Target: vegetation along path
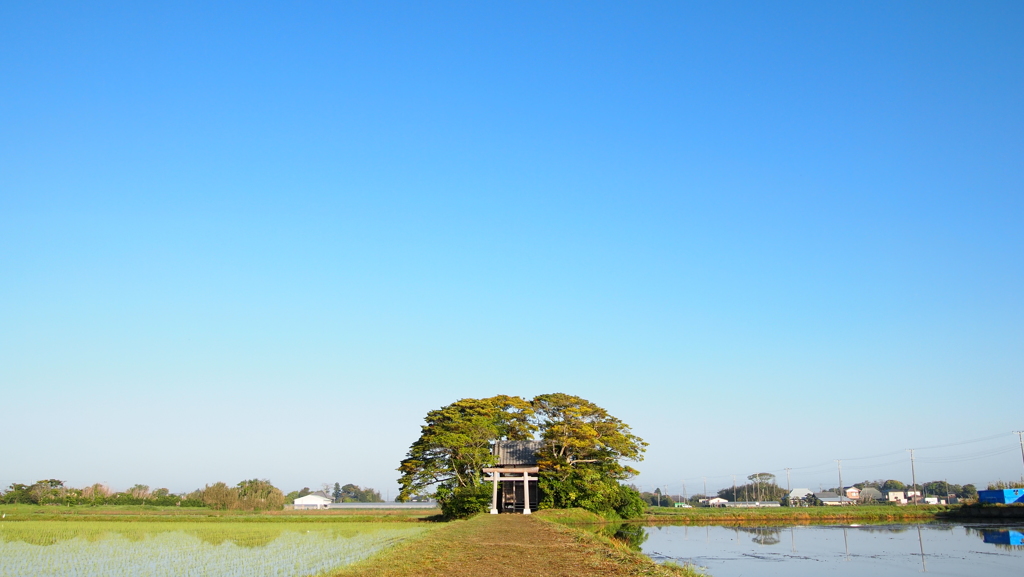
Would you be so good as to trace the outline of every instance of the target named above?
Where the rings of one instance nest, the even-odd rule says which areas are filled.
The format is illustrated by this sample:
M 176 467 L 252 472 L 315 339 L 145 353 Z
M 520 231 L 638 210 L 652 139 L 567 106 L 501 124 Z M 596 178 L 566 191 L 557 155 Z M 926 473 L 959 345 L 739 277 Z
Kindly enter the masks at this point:
M 482 514 L 465 521 L 452 522 L 419 539 L 404 543 L 367 560 L 345 568 L 334 575 L 341 577 L 379 576 L 386 577 L 437 576 L 454 576 L 521 577 L 528 574 L 561 577 L 646 575 L 697 575 L 692 569 L 661 566 L 642 555 L 583 531 L 554 524 L 532 516 Z

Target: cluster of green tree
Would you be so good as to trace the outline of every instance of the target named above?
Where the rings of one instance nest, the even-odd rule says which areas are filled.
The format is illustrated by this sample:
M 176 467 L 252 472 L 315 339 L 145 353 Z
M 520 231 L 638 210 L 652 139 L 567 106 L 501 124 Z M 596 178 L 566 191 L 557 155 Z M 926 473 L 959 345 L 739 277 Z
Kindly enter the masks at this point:
M 350 502 L 377 503 L 385 501 L 381 496 L 379 491 L 369 487 L 363 488 L 354 484 L 341 485 L 335 482 L 332 494 L 336 503 Z
M 641 461 L 647 444 L 631 432 L 630 427 L 590 401 L 571 395 L 556 393 L 538 396 L 529 401 L 520 397 L 503 395 L 482 399 L 464 399 L 428 413 L 419 439 L 413 444 L 398 469 L 401 473 L 399 501 L 427 494 L 432 490 L 447 517 L 460 517 L 487 510 L 491 499 L 491 490 L 483 481 L 482 469 L 497 462 L 491 450 L 497 440 L 532 440 L 535 433 L 544 444 L 538 456 L 540 508 L 580 507 L 602 514 L 612 514 L 627 518 L 641 516 L 645 505 L 637 491 L 620 483 L 638 473 L 620 460 Z
M 201 500 L 188 495 L 171 494 L 167 488 L 158 488 L 151 491 L 149 486 L 138 484 L 123 492 L 113 492 L 103 484 L 96 484 L 83 488 L 67 487 L 63 481 L 56 479 L 45 479 L 29 485 L 15 483 L 0 495 L 0 503 L 12 504 L 61 505 L 67 506 L 80 505 L 144 505 L 202 507 L 206 504 Z
M 1000 490 L 1020 488 L 1024 488 L 1024 478 L 1020 481 L 1004 481 L 1000 480 L 995 482 L 989 483 L 987 487 L 988 490 Z
M 953 494 L 962 499 L 974 499 L 978 498 L 977 489 L 973 484 L 960 485 L 941 481 L 931 481 L 919 484 L 915 487 L 897 480 L 891 479 L 885 480 L 880 479 L 872 481 L 864 481 L 853 485 L 862 490 L 869 487 L 874 488 L 882 492 L 893 490 L 894 491 L 920 490 L 923 496 L 933 496 L 945 498 L 949 494 Z
M 221 481 L 195 491 L 186 496 L 191 500 L 198 500 L 208 507 L 221 510 L 277 510 L 282 508 L 285 501 L 285 497 L 282 492 L 267 480 L 253 479 L 240 481 L 235 487 L 230 487 Z
M 675 499 L 670 495 L 662 493 L 660 488 L 656 488 L 653 492 L 640 492 L 641 499 L 649 506 L 673 507 L 677 501 L 679 496 L 677 495 Z M 636 489 L 635 485 L 633 488 Z
M 748 476 L 749 483 L 723 489 L 718 492 L 718 497 L 733 501 L 753 501 L 764 502 L 784 500 L 787 490 L 777 485 L 775 481 L 775 476 L 769 473 L 756 473 Z
M 384 500 L 378 491 L 369 487 L 363 488 L 357 485 L 351 484 L 342 485 L 336 482 L 331 489 L 330 485 L 324 484 L 320 492 L 325 495 L 329 495 L 335 503 L 352 502 L 383 502 Z M 295 499 L 314 493 L 309 487 L 305 487 L 298 491 L 292 491 L 285 496 L 285 503 L 289 504 L 294 503 Z

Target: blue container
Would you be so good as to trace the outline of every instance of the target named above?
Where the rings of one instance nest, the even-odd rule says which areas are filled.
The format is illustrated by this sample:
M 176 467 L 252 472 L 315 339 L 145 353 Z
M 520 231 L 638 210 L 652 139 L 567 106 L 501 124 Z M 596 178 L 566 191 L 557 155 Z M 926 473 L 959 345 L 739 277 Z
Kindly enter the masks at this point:
M 984 503 L 1005 504 L 1020 503 L 1024 503 L 1024 489 L 1020 488 L 1015 489 L 995 490 L 989 490 L 979 491 L 979 502 Z

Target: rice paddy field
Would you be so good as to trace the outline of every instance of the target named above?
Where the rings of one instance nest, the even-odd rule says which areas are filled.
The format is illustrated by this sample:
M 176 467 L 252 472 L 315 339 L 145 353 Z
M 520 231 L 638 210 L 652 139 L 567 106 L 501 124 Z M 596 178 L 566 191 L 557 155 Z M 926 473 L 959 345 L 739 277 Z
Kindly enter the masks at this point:
M 392 545 L 431 530 L 433 524 L 373 522 L 313 522 L 263 523 L 223 521 L 214 523 L 158 521 L 28 520 L 0 523 L 0 575 L 7 577 L 191 576 L 227 577 L 274 576 L 284 577 L 325 575 Z

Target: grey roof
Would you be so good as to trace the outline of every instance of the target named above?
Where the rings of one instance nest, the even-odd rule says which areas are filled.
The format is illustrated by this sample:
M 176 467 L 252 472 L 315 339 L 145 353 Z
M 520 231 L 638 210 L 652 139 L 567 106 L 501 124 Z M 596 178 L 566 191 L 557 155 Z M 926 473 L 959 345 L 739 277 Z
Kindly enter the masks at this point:
M 533 466 L 537 464 L 536 454 L 543 446 L 543 441 L 496 441 L 495 445 L 492 452 L 497 458 L 496 466 Z

